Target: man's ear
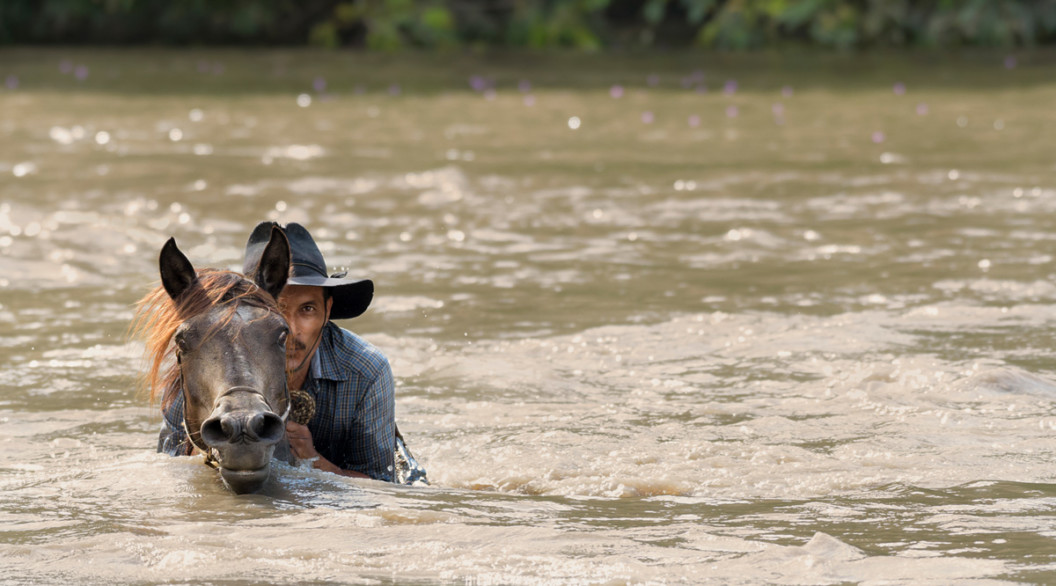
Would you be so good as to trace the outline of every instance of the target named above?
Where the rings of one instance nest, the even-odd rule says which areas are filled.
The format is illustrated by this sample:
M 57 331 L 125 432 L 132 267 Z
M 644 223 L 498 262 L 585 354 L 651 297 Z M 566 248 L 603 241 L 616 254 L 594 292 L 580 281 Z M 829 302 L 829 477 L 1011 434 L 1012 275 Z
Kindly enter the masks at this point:
M 325 302 L 326 308 L 325 321 L 329 321 L 330 316 L 332 307 L 334 301 L 333 296 L 327 296 L 326 303 Z

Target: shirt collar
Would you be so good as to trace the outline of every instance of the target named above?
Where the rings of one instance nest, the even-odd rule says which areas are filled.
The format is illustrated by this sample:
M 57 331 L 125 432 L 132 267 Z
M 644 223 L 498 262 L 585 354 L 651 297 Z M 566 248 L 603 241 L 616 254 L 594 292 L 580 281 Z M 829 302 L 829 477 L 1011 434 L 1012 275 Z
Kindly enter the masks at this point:
M 311 377 L 314 379 L 318 379 L 322 377 L 321 359 L 320 357 L 322 350 L 322 345 L 320 342 L 320 346 L 314 354 L 311 361 L 310 370 Z
M 340 368 L 338 360 L 334 358 L 333 337 L 334 333 L 331 328 L 338 327 L 331 322 L 327 322 L 324 326 L 319 346 L 312 359 L 310 375 L 315 379 L 323 379 L 337 381 L 343 381 L 349 379 L 349 374 L 346 369 Z

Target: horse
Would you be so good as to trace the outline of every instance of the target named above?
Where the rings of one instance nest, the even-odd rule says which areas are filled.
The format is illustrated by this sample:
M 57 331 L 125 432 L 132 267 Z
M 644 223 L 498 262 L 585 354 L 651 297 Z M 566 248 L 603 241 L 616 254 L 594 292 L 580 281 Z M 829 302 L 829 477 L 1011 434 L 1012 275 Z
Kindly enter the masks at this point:
M 159 257 L 161 284 L 140 300 L 133 330 L 144 338 L 150 366 L 146 377 L 152 401 L 165 409 L 182 393 L 184 401 L 184 427 L 190 442 L 220 473 L 223 483 L 237 494 L 257 492 L 268 479 L 273 456 L 293 462 L 285 434 L 286 421 L 290 413 L 291 401 L 285 369 L 288 326 L 276 302 L 288 278 L 291 257 L 289 244 L 282 231 L 274 227 L 259 264 L 249 277 L 233 272 L 207 268 L 196 270 L 171 237 L 162 248 Z

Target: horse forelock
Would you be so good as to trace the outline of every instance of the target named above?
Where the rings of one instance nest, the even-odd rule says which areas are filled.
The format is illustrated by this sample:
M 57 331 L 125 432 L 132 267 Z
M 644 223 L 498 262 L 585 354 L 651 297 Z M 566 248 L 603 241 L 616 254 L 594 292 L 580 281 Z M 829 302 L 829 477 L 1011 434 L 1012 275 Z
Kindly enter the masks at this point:
M 180 373 L 173 339 L 178 328 L 186 321 L 220 306 L 226 306 L 225 314 L 214 322 L 207 335 L 212 335 L 230 324 L 240 306 L 246 304 L 264 309 L 271 313 L 280 314 L 276 300 L 268 293 L 240 274 L 230 271 L 205 268 L 197 271 L 199 285 L 189 290 L 175 303 L 160 284 L 138 302 L 132 326 L 133 334 L 142 339 L 145 345 L 145 354 L 149 364 L 143 383 L 152 403 L 159 403 L 164 410 L 176 399 L 180 390 Z

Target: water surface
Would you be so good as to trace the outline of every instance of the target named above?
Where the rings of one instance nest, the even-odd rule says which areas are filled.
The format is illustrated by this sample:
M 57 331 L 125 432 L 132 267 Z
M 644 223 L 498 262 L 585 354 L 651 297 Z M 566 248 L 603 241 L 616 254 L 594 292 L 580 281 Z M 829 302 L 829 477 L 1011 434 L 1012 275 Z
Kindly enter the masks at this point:
M 611 57 L 387 57 L 308 52 L 7 50 L 0 54 L 0 352 L 0 575 L 12 583 L 97 582 L 609 583 L 1043 582 L 1056 579 L 1056 386 L 1052 364 L 1056 182 L 1052 54 L 852 57 L 658 55 Z M 157 283 L 157 250 L 172 235 L 197 266 L 238 267 L 247 233 L 262 218 L 306 223 L 333 267 L 375 279 L 378 296 L 367 315 L 344 323 L 388 354 L 397 380 L 397 421 L 434 482 L 429 488 L 402 488 L 283 466 L 262 495 L 234 497 L 200 460 L 153 454 L 159 417 L 136 390 L 143 347 L 126 336 L 135 301 Z

